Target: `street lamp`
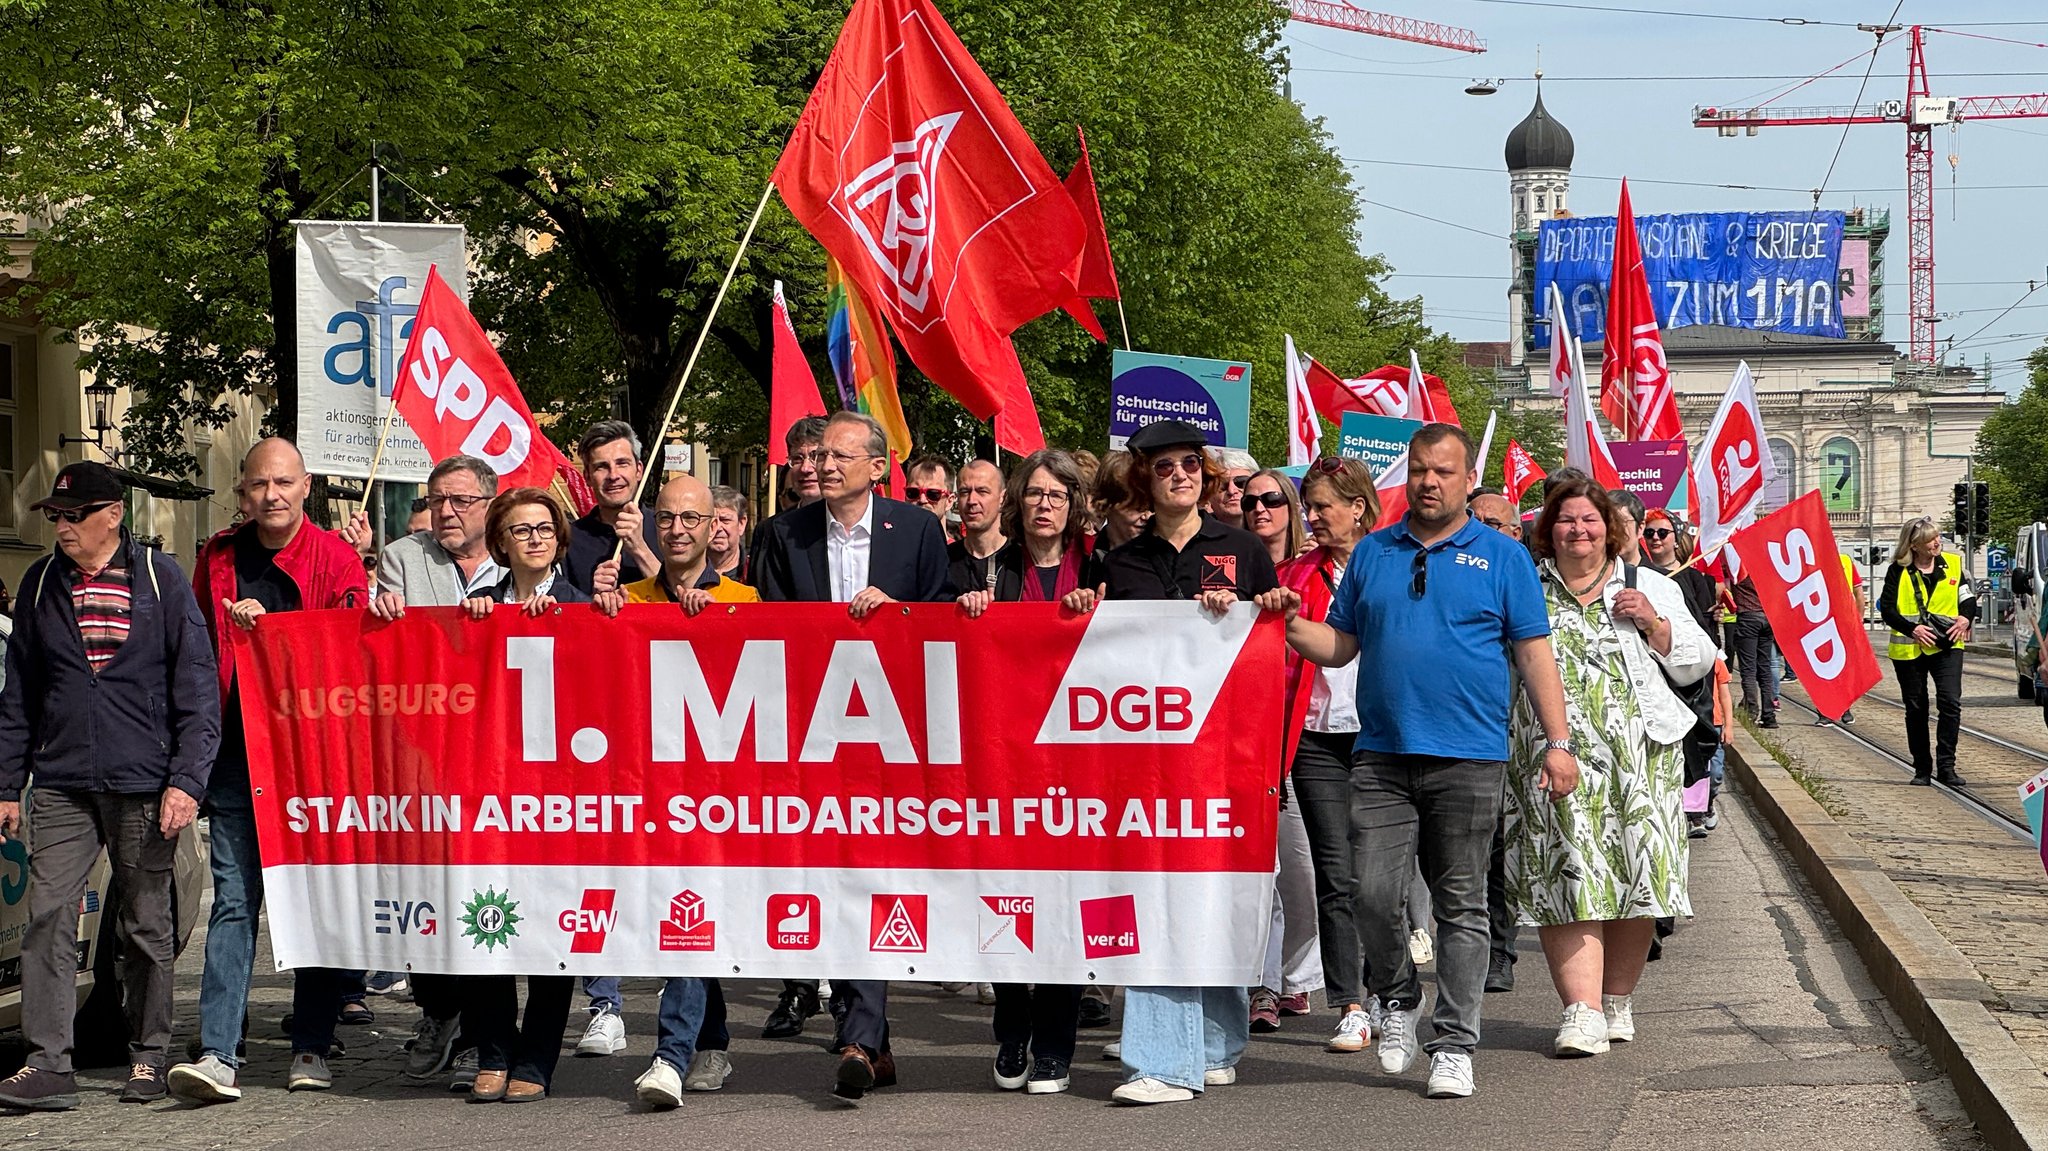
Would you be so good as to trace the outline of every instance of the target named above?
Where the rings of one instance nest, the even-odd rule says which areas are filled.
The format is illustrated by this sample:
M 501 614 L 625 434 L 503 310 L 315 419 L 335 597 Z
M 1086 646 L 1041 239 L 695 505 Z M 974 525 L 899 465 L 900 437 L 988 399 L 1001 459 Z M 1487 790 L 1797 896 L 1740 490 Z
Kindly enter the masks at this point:
M 92 444 L 111 455 L 104 442 L 105 435 L 113 426 L 110 413 L 110 404 L 117 391 L 113 385 L 97 380 L 84 388 L 83 392 L 91 407 L 90 427 L 93 435 L 74 437 L 60 434 L 59 441 L 60 450 L 71 443 Z

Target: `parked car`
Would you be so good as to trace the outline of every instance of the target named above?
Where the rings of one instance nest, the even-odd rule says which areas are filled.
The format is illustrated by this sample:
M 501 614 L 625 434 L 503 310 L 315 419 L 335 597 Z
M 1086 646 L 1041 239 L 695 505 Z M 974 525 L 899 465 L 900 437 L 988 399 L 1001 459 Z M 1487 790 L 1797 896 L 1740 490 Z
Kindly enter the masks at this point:
M 103 851 L 91 872 L 81 904 L 77 935 L 78 960 L 75 990 L 77 1005 L 74 1059 L 83 1066 L 104 1066 L 127 1060 L 127 1036 L 112 907 L 111 867 Z M 21 948 L 28 917 L 29 860 L 27 819 L 30 805 L 24 801 L 22 833 L 0 844 L 0 1034 L 18 1032 L 21 1024 Z M 192 933 L 209 877 L 208 847 L 196 821 L 180 834 L 173 869 L 176 948 L 182 952 Z

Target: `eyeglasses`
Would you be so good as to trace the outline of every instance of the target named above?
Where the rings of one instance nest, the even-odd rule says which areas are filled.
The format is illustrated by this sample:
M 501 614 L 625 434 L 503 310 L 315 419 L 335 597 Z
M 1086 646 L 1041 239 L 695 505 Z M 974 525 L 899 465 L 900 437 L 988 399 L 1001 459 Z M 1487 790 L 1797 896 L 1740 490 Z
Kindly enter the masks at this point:
M 710 517 L 700 512 L 690 511 L 681 513 L 662 511 L 656 511 L 655 522 L 658 529 L 665 531 L 679 523 L 687 530 L 694 531 L 703 525 Z
M 1152 461 L 1152 470 L 1158 478 L 1168 478 L 1175 474 L 1176 469 L 1198 477 L 1202 474 L 1203 464 L 1203 456 L 1195 454 L 1189 454 L 1177 459 L 1162 457 Z
M 933 488 L 905 487 L 905 501 L 917 504 L 935 504 L 941 502 L 950 497 L 952 493 L 945 489 Z
M 491 497 L 480 495 L 429 495 L 425 501 L 429 510 L 436 512 L 451 508 L 458 514 L 466 514 L 477 505 L 488 501 Z
M 863 461 L 879 458 L 873 454 L 859 453 L 853 454 L 819 450 L 810 452 L 793 454 L 792 459 L 799 459 L 811 465 L 821 467 L 828 461 L 836 463 L 843 468 Z
M 534 540 L 551 541 L 556 538 L 556 527 L 551 521 L 531 524 L 516 524 L 508 526 L 505 530 L 513 541 L 524 543 Z
M 1426 595 L 1428 551 L 1426 549 L 1417 551 L 1412 566 L 1411 597 L 1419 599 Z
M 1648 528 L 1643 530 L 1642 535 L 1645 540 L 1659 540 L 1675 536 L 1675 531 L 1670 528 Z
M 1033 487 L 1025 489 L 1022 493 L 1022 501 L 1026 503 L 1043 504 L 1048 508 L 1055 509 L 1064 507 L 1070 502 L 1070 493 L 1065 489 L 1050 489 Z
M 1222 483 L 1229 488 L 1241 490 L 1248 485 L 1251 476 L 1225 476 Z
M 1312 467 L 1315 472 L 1327 475 L 1340 475 L 1346 471 L 1349 464 L 1353 462 L 1344 457 L 1322 457 L 1315 461 Z
M 1278 510 L 1287 506 L 1287 499 L 1285 494 L 1279 491 L 1270 491 L 1255 495 L 1247 493 L 1241 497 L 1240 504 L 1243 513 L 1248 515 L 1253 513 L 1255 509 L 1262 506 L 1269 509 Z
M 109 503 L 100 503 L 72 509 L 62 509 L 44 508 L 44 514 L 48 522 L 53 524 L 60 521 L 75 525 L 113 505 Z

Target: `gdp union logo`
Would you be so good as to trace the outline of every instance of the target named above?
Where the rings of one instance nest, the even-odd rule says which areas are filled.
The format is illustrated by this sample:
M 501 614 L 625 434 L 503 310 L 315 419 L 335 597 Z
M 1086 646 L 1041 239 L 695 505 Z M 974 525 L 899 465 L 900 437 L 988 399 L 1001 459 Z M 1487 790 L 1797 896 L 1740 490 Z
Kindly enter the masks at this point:
M 336 312 L 326 320 L 325 329 L 330 335 L 342 335 L 344 329 L 351 329 L 354 337 L 330 345 L 322 361 L 326 375 L 333 384 L 374 386 L 384 398 L 392 395 L 397 357 L 411 333 L 412 321 L 418 310 L 418 303 L 400 303 L 396 297 L 410 285 L 406 276 L 387 276 L 380 281 L 371 300 L 354 300 L 352 309 Z
M 502 945 L 509 947 L 509 939 L 518 934 L 517 926 L 523 919 L 515 912 L 519 904 L 510 898 L 509 891 L 500 894 L 491 886 L 484 891 L 475 893 L 464 904 L 460 920 L 464 928 L 463 934 L 471 939 L 472 947 L 481 946 L 489 952 Z

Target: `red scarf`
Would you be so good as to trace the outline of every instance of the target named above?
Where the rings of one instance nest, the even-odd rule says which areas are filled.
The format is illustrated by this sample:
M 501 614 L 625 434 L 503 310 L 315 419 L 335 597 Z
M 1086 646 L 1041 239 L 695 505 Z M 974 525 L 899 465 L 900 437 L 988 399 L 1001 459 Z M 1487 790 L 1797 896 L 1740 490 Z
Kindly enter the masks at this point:
M 1082 561 L 1085 554 L 1080 547 L 1068 547 L 1061 556 L 1054 594 L 1049 598 L 1056 602 L 1078 588 Z M 1029 550 L 1020 543 L 1019 552 L 1021 560 L 1020 602 L 1044 602 L 1048 599 L 1030 558 Z

